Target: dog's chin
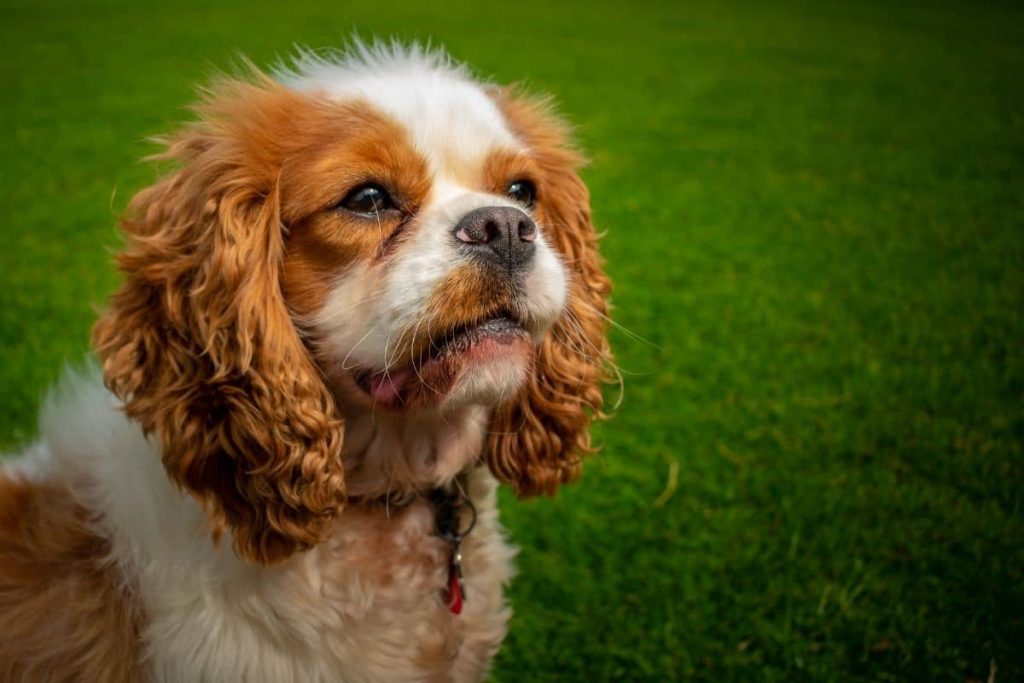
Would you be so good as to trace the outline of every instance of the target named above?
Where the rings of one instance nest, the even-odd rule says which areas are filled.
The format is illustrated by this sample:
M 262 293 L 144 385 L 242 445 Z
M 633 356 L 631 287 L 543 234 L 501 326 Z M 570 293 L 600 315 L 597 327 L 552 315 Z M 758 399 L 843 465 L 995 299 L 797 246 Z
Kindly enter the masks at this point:
M 465 328 L 450 336 L 440 345 L 434 344 L 429 352 L 414 362 L 384 371 L 358 371 L 352 375 L 352 382 L 374 408 L 406 413 L 421 410 L 433 410 L 446 413 L 470 406 L 494 407 L 513 397 L 526 382 L 532 365 L 534 343 L 530 334 L 518 323 L 506 317 L 496 317 Z
M 496 406 L 513 397 L 526 382 L 531 365 L 532 345 L 526 340 L 517 340 L 514 345 L 489 342 L 481 345 L 467 361 L 455 384 L 441 402 L 438 408 L 446 412 L 472 405 Z

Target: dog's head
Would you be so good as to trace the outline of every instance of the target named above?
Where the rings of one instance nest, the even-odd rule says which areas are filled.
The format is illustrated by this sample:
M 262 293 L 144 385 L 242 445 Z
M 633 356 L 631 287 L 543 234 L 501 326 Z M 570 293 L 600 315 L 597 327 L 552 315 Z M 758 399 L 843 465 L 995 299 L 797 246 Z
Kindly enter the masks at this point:
M 198 107 L 199 119 L 168 140 L 165 154 L 179 168 L 133 198 L 123 225 L 129 242 L 118 259 L 127 279 L 93 333 L 108 385 L 125 403 L 127 412 L 158 438 L 168 475 L 203 501 L 217 528 L 230 531 L 237 552 L 252 561 L 273 562 L 321 541 L 346 500 L 343 446 L 346 419 L 357 411 L 375 411 L 393 421 L 439 421 L 480 431 L 481 454 L 496 476 L 524 495 L 550 492 L 579 474 L 581 455 L 589 450 L 588 422 L 601 411 L 600 385 L 609 356 L 605 335 L 609 283 L 600 266 L 585 187 L 576 173 L 581 158 L 568 146 L 567 130 L 546 104 L 510 89 L 481 84 L 439 55 L 412 49 L 375 47 L 338 57 L 301 56 L 288 72 L 217 83 Z

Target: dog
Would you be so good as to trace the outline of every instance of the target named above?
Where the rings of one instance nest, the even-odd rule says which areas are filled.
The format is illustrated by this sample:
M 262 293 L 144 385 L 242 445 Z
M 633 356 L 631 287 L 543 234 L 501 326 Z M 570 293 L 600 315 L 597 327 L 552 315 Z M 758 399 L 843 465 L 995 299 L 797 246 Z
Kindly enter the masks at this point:
M 312 682 L 481 681 L 505 635 L 510 614 L 502 590 L 512 577 L 514 552 L 497 520 L 496 489 L 502 481 L 522 497 L 550 493 L 579 476 L 591 420 L 603 417 L 601 388 L 612 360 L 607 338 L 609 282 L 599 256 L 579 154 L 548 100 L 479 80 L 439 50 L 374 42 L 327 54 L 303 50 L 271 72 L 219 77 L 203 93 L 193 121 L 159 142 L 170 172 L 131 199 L 122 223 L 126 243 L 117 260 L 124 279 L 92 331 L 96 363 L 67 377 L 45 402 L 38 441 L 4 463 L 0 483 L 0 681 Z

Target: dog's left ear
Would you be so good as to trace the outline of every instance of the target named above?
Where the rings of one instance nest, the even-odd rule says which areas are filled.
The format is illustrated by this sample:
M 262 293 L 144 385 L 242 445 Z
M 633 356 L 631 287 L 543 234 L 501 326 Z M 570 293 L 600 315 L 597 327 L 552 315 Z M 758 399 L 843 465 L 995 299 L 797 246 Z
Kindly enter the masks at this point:
M 597 250 L 597 236 L 592 225 L 588 190 L 576 172 L 584 160 L 569 144 L 569 129 L 553 112 L 549 101 L 528 98 L 513 88 L 494 92 L 494 98 L 515 134 L 526 144 L 540 171 L 536 216 L 547 240 L 560 255 L 569 275 L 567 308 L 539 346 L 531 379 L 519 398 L 499 408 L 491 424 L 485 455 L 492 472 L 501 480 L 512 485 L 520 496 L 555 493 L 559 485 L 576 479 L 581 472 L 581 457 L 591 451 L 589 426 L 592 419 L 603 417 L 601 385 L 607 378 L 611 355 L 606 336 L 610 283 Z
M 328 533 L 346 498 L 341 457 L 343 426 L 332 397 L 291 320 L 280 286 L 284 246 L 277 187 L 279 153 L 274 150 L 299 102 L 268 79 L 258 77 L 255 83 L 230 81 L 219 84 L 199 109 L 201 119 L 172 138 L 161 157 L 176 162 L 179 168 L 133 198 L 123 225 L 128 244 L 118 259 L 126 280 L 93 330 L 93 340 L 109 388 L 124 401 L 125 411 L 160 442 L 162 462 L 170 478 L 202 500 L 216 533 L 229 530 L 238 555 L 258 563 L 274 563 L 317 543 Z

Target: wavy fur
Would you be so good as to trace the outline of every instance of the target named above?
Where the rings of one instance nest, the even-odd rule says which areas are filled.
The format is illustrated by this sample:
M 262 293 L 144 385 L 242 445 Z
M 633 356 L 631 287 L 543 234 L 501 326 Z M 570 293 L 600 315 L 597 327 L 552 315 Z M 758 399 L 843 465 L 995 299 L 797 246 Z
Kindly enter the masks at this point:
M 118 259 L 126 281 L 94 328 L 93 340 L 109 388 L 125 402 L 126 412 L 162 443 L 164 464 L 172 480 L 199 496 L 207 506 L 216 533 L 230 529 L 235 549 L 246 558 L 263 563 L 273 563 L 321 541 L 344 503 L 344 484 L 341 464 L 342 426 L 333 401 L 291 321 L 279 286 L 284 244 L 273 164 L 252 154 L 252 137 L 271 133 L 253 126 L 266 125 L 278 86 L 266 81 L 258 86 L 233 82 L 199 109 L 203 120 L 172 139 L 160 159 L 176 160 L 183 168 L 135 196 L 122 227 L 129 243 Z

